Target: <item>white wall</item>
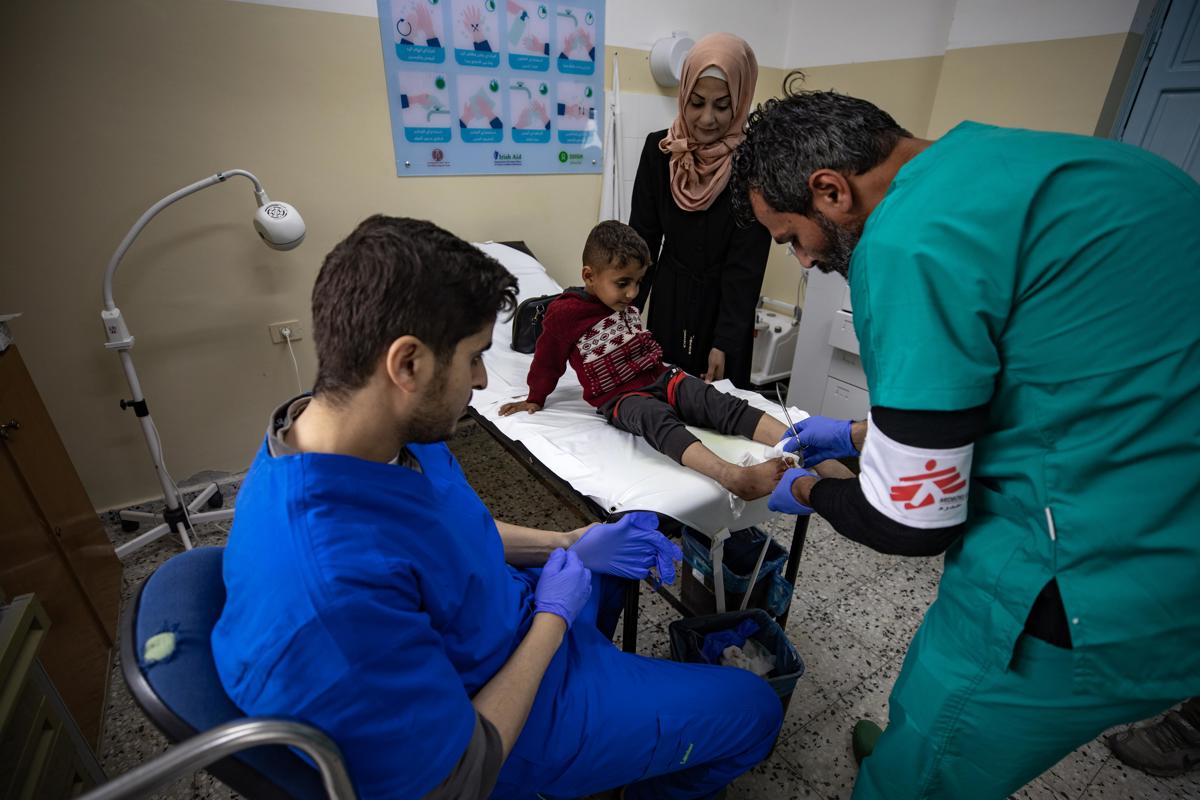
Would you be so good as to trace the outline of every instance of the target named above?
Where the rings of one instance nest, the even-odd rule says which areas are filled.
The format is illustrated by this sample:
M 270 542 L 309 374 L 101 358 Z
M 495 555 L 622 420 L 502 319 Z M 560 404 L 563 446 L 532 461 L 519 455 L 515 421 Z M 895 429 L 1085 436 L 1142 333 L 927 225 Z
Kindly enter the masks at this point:
M 230 0 L 234 2 L 244 2 L 300 9 L 374 17 L 378 17 L 378 10 L 376 0 Z
M 785 62 L 781 67 L 803 67 L 937 56 L 944 52 L 954 14 L 955 0 L 841 0 L 837 3 L 826 0 L 794 0 L 788 32 L 788 44 Z
M 739 4 L 726 0 L 606 0 L 606 45 L 648 50 L 656 40 L 670 35 L 672 31 L 685 31 L 695 39 L 713 32 L 729 32 L 737 34 L 750 43 L 761 65 L 780 68 L 787 67 L 788 44 L 795 0 L 748 0 Z M 867 0 L 874 3 L 882 0 Z
M 606 0 L 606 45 L 648 50 L 657 39 L 668 36 L 674 31 L 685 31 L 694 38 L 713 32 L 728 31 L 737 33 L 750 42 L 763 66 L 782 67 L 786 66 L 789 34 L 795 0 L 751 0 L 748 6 L 731 3 L 726 0 Z M 231 0 L 301 9 L 369 16 L 377 16 L 377 0 Z M 887 0 L 864 0 L 874 4 L 886 4 Z
M 631 208 L 633 185 L 643 146 L 649 133 L 668 127 L 675 117 L 677 110 L 677 98 L 658 95 L 621 92 L 621 117 L 620 122 L 622 135 L 621 154 L 621 163 L 623 187 L 623 207 L 626 211 L 624 221 L 628 222 L 628 213 Z
M 716 31 L 732 31 L 750 42 L 762 66 L 781 68 L 855 63 L 941 55 L 951 49 L 1130 32 L 1140 0 L 746 0 L 738 4 L 724 0 L 606 0 L 606 44 L 649 51 L 653 42 L 676 31 L 685 31 L 695 38 Z M 377 16 L 377 0 L 232 0 L 338 13 Z M 1154 3 L 1143 0 L 1141 4 L 1148 9 Z
M 1140 0 L 747 0 L 739 4 L 721 0 L 607 0 L 606 33 L 608 45 L 648 50 L 655 40 L 681 29 L 695 37 L 720 30 L 736 33 L 751 43 L 762 65 L 779 68 L 856 63 L 942 55 L 947 49 L 1103 35 L 1130 32 Z
M 952 49 L 1102 35 L 1130 32 L 1138 7 L 1138 0 L 1007 0 L 1000 2 L 993 0 L 957 0 L 946 49 Z

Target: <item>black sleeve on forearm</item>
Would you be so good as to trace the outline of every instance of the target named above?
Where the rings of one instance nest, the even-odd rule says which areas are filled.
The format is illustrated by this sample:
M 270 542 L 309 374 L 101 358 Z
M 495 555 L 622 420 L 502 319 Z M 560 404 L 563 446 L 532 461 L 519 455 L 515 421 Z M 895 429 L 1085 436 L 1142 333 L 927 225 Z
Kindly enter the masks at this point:
M 988 405 L 982 405 L 957 411 L 904 410 L 874 405 L 871 410 L 871 423 L 894 441 L 913 447 L 944 449 L 961 447 L 972 443 L 985 432 L 988 422 Z
M 848 479 L 820 479 L 810 493 L 810 505 L 840 533 L 850 539 L 882 553 L 906 556 L 932 556 L 941 554 L 963 533 L 965 525 L 957 525 L 931 529 L 910 527 L 894 521 L 871 506 L 864 497 L 858 478 Z M 907 446 L 938 449 L 961 447 L 974 442 L 986 429 L 988 416 L 986 405 L 959 411 L 915 411 L 873 406 L 870 423 L 892 439 Z
M 824 478 L 815 483 L 810 495 L 810 506 L 829 522 L 842 535 L 881 553 L 905 556 L 934 556 L 943 553 L 963 532 L 964 524 L 937 529 L 919 529 L 903 525 L 885 516 L 869 505 L 856 478 L 834 479 Z

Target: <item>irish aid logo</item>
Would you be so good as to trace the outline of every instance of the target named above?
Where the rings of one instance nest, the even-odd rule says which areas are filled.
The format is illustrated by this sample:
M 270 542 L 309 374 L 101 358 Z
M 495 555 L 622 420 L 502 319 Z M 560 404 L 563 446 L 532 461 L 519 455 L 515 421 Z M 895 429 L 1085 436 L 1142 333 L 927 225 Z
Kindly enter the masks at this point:
M 890 487 L 890 499 L 894 502 L 903 503 L 903 509 L 910 510 L 923 508 L 960 491 L 966 486 L 966 481 L 956 467 L 938 470 L 936 460 L 929 460 L 925 465 L 926 473 L 900 477 L 898 484 Z

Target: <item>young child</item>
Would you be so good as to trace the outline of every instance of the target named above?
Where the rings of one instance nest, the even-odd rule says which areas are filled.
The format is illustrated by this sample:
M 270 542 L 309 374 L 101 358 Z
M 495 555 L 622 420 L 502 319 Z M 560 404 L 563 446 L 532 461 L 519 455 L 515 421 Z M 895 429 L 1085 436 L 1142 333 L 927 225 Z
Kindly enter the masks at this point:
M 504 404 L 499 412 L 503 417 L 521 411 L 533 413 L 542 409 L 569 362 L 578 375 L 586 400 L 615 427 L 641 436 L 656 449 L 680 463 L 711 478 L 742 499 L 753 500 L 772 492 L 787 465 L 779 458 L 749 467 L 726 462 L 706 447 L 684 426 L 690 424 L 744 437 L 773 446 L 784 436 L 787 426 L 743 400 L 721 392 L 700 379 L 662 362 L 662 349 L 645 327 L 633 302 L 650 261 L 648 247 L 630 226 L 612 220 L 599 223 L 590 233 L 583 250 L 582 287 L 568 288 L 548 306 L 528 377 L 529 392 L 525 401 Z

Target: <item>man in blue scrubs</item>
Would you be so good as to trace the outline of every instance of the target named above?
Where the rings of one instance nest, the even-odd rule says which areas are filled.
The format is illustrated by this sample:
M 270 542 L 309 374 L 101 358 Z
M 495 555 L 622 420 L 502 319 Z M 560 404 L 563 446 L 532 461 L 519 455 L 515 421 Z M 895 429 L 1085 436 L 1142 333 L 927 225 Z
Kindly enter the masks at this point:
M 854 798 L 1003 798 L 1112 725 L 1148 717 L 1200 690 L 1200 366 L 1200 186 L 1182 171 L 1146 151 L 1104 139 L 962 123 L 934 142 L 915 138 L 874 104 L 835 93 L 798 91 L 767 103 L 749 117 L 747 138 L 735 158 L 734 193 L 778 242 L 792 245 L 801 263 L 847 276 L 872 407 L 865 423 L 816 417 L 797 423 L 792 447 L 803 446 L 804 463 L 861 454 L 858 479 L 820 479 L 800 468 L 787 474 L 772 499 L 772 508 L 821 513 L 845 536 L 885 553 L 946 556 L 938 595 L 913 640 L 889 701 L 890 723 L 859 771 Z
M 644 577 L 652 566 L 670 580 L 679 550 L 654 529 L 654 515 L 630 515 L 617 523 L 562 533 L 495 523 L 444 444 L 486 374 L 482 362 L 496 317 L 515 306 L 516 281 L 498 262 L 429 222 L 374 216 L 363 223 L 327 256 L 313 290 L 313 329 L 319 364 L 314 392 L 281 405 L 272 416 L 264 443 L 239 493 L 236 517 L 225 556 L 226 606 L 212 638 L 218 672 L 231 698 L 248 714 L 289 716 L 314 724 L 338 742 L 362 798 L 498 798 L 575 797 L 625 785 L 625 798 L 707 798 L 765 757 L 781 725 L 781 703 L 765 680 L 739 669 L 673 663 L 622 653 L 610 641 L 622 598 L 620 577 Z

